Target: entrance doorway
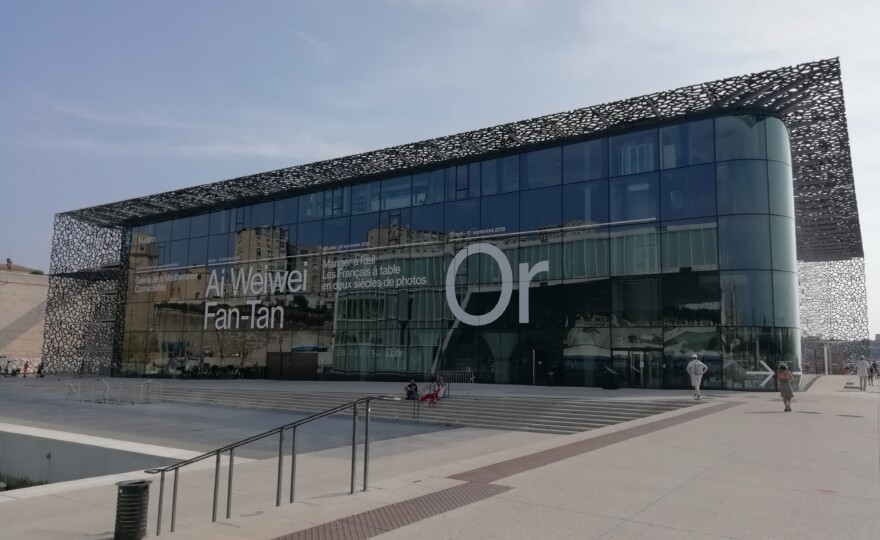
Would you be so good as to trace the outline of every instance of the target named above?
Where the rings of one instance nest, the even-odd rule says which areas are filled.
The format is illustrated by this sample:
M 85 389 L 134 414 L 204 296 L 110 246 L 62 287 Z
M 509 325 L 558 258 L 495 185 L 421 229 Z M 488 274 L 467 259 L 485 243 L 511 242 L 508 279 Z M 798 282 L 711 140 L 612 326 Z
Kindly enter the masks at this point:
M 618 374 L 621 384 L 633 388 L 663 388 L 663 363 L 662 351 L 640 350 L 616 350 L 613 354 L 613 368 Z

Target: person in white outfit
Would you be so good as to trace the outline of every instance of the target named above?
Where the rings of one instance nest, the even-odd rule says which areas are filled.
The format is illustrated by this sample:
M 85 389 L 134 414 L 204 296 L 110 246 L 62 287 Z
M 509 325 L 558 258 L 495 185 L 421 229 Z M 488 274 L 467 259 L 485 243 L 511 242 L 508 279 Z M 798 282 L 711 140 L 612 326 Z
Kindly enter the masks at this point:
M 696 354 L 692 354 L 691 359 L 687 366 L 686 370 L 690 376 L 692 385 L 694 388 L 694 400 L 701 399 L 700 387 L 703 375 L 708 371 L 708 366 L 699 360 L 698 356 Z
M 866 391 L 867 381 L 868 379 L 870 366 L 868 362 L 866 361 L 864 356 L 861 356 L 859 360 L 855 364 L 855 368 L 859 379 L 860 391 Z

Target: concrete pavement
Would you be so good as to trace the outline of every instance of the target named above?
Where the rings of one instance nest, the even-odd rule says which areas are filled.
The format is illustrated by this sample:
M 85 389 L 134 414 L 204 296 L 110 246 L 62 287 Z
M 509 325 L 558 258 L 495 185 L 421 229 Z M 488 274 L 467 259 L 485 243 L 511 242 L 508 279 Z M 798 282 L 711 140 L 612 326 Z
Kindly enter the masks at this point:
M 178 531 L 171 538 L 430 538 L 602 538 L 606 539 L 789 538 L 876 538 L 880 532 L 880 385 L 863 392 L 844 389 L 844 378 L 822 378 L 808 392 L 796 394 L 792 413 L 784 413 L 778 394 L 716 392 L 698 406 L 569 436 L 459 429 L 419 434 L 372 444 L 371 489 L 353 496 L 347 495 L 350 449 L 344 447 L 299 455 L 298 503 L 274 508 L 275 459 L 236 465 L 232 519 L 210 524 L 211 469 L 182 473 Z M 104 485 L 0 504 L 3 538 L 111 538 L 116 490 Z M 157 483 L 152 484 L 150 534 L 155 534 Z M 169 506 L 165 507 L 163 537 L 168 533 Z

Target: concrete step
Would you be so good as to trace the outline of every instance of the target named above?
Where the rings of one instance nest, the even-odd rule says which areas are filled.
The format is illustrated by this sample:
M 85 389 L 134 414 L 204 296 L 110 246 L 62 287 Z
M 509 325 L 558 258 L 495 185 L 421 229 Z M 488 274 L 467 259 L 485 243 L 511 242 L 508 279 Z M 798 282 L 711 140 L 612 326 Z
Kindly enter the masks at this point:
M 437 407 L 429 407 L 423 403 L 419 410 L 419 421 L 460 426 L 553 433 L 577 433 L 692 405 L 691 402 L 610 401 L 562 399 L 456 397 L 441 400 Z M 233 406 L 316 413 L 365 396 L 361 394 L 335 393 L 318 393 L 258 392 L 175 388 L 164 393 L 163 400 L 190 403 L 209 403 Z M 412 402 L 373 401 L 371 414 L 376 418 L 412 421 Z

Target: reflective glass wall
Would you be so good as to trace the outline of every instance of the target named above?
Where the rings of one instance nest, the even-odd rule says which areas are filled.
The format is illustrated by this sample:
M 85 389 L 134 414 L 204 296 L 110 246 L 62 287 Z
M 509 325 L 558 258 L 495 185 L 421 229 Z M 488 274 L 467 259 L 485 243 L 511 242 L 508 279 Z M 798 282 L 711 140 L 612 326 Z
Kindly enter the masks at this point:
M 441 370 L 472 372 L 478 382 L 596 386 L 614 377 L 627 387 L 686 388 L 685 364 L 695 353 L 711 368 L 703 383 L 709 387 L 773 389 L 765 373 L 785 361 L 797 372 L 799 353 L 795 237 L 791 160 L 787 131 L 779 119 L 739 115 L 696 120 L 361 183 L 133 228 L 124 355 L 120 368 L 125 374 L 182 375 L 195 371 L 221 376 L 233 367 L 248 376 L 277 378 L 424 379 Z

